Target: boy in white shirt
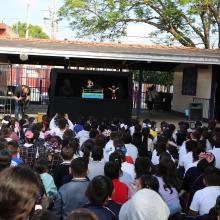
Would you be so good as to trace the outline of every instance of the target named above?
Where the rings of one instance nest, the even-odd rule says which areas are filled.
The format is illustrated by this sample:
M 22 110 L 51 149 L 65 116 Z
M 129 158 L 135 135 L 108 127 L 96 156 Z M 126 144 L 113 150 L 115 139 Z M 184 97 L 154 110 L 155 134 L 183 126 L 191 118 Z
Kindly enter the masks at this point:
M 220 170 L 216 168 L 208 168 L 204 175 L 204 182 L 206 186 L 204 189 L 200 190 L 197 191 L 193 197 L 192 204 L 191 202 L 190 209 L 190 213 L 194 216 L 208 214 L 210 209 L 214 206 L 217 198 L 220 194 Z
M 193 150 L 197 148 L 198 146 L 197 141 L 193 140 L 188 140 L 186 143 L 186 149 L 187 153 L 181 157 L 179 159 L 179 165 L 180 167 L 184 167 L 185 172 L 186 171 L 187 165 L 193 162 L 193 158 L 192 153 L 193 155 Z

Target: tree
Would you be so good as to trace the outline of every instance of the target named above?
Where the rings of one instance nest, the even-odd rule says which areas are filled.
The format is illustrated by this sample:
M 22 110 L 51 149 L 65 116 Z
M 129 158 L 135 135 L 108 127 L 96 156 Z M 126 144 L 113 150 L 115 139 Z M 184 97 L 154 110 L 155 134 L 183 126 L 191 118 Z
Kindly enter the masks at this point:
M 157 84 L 166 86 L 173 85 L 174 77 L 174 76 L 173 72 L 169 72 L 153 71 L 143 71 L 143 82 L 150 84 Z M 137 81 L 138 81 L 139 76 L 139 72 L 138 71 L 134 71 L 134 80 Z
M 182 45 L 189 47 L 200 47 L 209 48 L 216 47 L 220 48 L 220 0 L 136 0 L 64 0 L 64 4 L 60 9 L 60 17 L 68 19 L 69 22 L 72 29 L 77 32 L 77 37 L 91 37 L 96 40 L 103 40 L 107 38 L 113 40 L 126 35 L 126 29 L 128 24 L 133 23 L 143 23 L 151 25 L 157 28 L 157 31 L 152 32 L 150 36 L 157 38 L 162 34 L 165 43 L 177 41 Z M 155 43 L 161 43 L 157 39 Z
M 29 28 L 29 35 L 32 39 L 33 38 L 48 39 L 50 37 L 45 33 L 44 33 L 41 27 L 36 25 L 31 25 L 30 23 Z M 26 31 L 27 27 L 26 23 L 23 23 L 19 22 L 15 24 L 12 27 L 12 28 L 15 33 L 18 33 L 19 37 L 24 38 L 25 36 Z

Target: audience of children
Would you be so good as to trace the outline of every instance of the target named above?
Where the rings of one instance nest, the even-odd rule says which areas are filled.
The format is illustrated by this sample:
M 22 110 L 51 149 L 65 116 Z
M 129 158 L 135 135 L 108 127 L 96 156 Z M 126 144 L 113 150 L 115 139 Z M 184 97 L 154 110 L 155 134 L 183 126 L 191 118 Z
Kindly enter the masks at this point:
M 9 220 L 45 219 L 64 220 L 86 219 L 97 220 L 161 220 L 170 219 L 174 220 L 181 219 L 220 220 L 220 150 L 220 128 L 214 123 L 210 123 L 208 127 L 203 126 L 201 122 L 197 122 L 195 128 L 191 129 L 188 123 L 183 121 L 178 124 L 178 128 L 173 124 L 163 121 L 158 129 L 155 122 L 145 119 L 142 124 L 137 120 L 132 120 L 129 125 L 117 119 L 98 121 L 91 116 L 88 120 L 81 118 L 74 123 L 65 115 L 58 114 L 50 120 L 46 115 L 42 123 L 38 123 L 32 118 L 25 117 L 19 121 L 9 116 L 5 116 L 1 121 L 0 138 L 0 219 Z

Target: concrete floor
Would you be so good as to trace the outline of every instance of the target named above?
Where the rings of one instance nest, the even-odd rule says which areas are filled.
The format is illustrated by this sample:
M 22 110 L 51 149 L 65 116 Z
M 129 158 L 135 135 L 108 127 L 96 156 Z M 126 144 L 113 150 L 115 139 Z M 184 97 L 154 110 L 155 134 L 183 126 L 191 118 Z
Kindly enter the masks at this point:
M 152 111 L 152 113 L 150 113 L 146 110 L 142 110 L 140 120 L 146 119 L 147 118 L 151 120 L 152 121 L 156 121 L 157 123 L 157 125 L 159 125 L 161 121 L 167 121 L 168 123 L 172 123 L 176 125 L 177 125 L 179 121 L 186 120 L 186 119 L 183 114 L 175 112 L 170 112 L 156 111 Z M 137 114 L 136 115 L 136 110 L 133 110 L 133 118 L 136 118 Z

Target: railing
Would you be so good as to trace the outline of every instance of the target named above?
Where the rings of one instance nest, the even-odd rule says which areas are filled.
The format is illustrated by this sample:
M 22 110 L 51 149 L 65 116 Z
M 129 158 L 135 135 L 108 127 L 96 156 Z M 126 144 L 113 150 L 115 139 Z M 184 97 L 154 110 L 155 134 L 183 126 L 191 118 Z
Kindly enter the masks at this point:
M 12 69 L 12 74 L 11 85 L 13 86 L 24 85 L 28 85 L 30 88 L 31 92 L 30 97 L 30 102 L 42 105 L 48 104 L 48 99 L 49 101 L 48 94 L 48 90 L 50 82 L 50 67 L 46 68 L 32 67 L 14 66 Z
M 141 101 L 141 108 L 142 110 L 147 109 L 147 104 L 145 103 L 146 97 L 146 91 L 154 84 L 145 83 L 144 82 L 142 86 Z M 172 85 L 170 86 L 161 85 L 157 84 L 159 85 L 154 85 L 156 88 L 156 90 L 159 94 L 159 92 L 168 93 L 172 94 L 173 92 L 173 87 Z M 136 109 L 137 107 L 137 97 L 136 99 L 135 106 L 134 103 L 134 96 L 133 99 L 133 108 Z M 137 81 L 133 81 L 134 87 L 138 87 L 138 83 Z
M 212 113 L 213 109 L 210 109 L 210 102 L 213 100 L 209 99 L 201 98 L 194 97 L 193 99 L 193 103 L 202 103 L 203 107 L 203 118 L 205 119 L 209 119 L 212 117 L 213 111 Z

